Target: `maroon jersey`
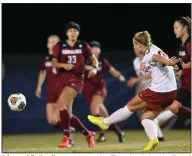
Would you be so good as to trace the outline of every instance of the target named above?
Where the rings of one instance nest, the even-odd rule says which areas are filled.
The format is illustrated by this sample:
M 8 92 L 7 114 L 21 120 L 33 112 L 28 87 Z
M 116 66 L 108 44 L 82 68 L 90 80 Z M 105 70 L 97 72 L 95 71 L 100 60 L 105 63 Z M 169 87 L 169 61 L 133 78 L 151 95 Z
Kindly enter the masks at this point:
M 51 84 L 55 84 L 57 83 L 58 73 L 55 67 L 54 69 L 52 66 L 52 57 L 53 56 L 49 55 L 48 56 L 47 55 L 43 61 L 41 61 L 40 65 L 40 69 L 42 70 L 46 70 L 47 84 L 48 88 L 54 85 Z
M 97 60 L 99 61 L 99 62 L 97 70 L 97 74 L 95 76 L 91 77 L 88 80 L 88 75 L 89 71 L 93 68 L 91 65 L 91 63 L 88 59 L 86 62 L 84 67 L 85 71 L 85 81 L 89 81 L 90 82 L 94 85 L 99 87 L 100 89 L 104 84 L 105 86 L 105 83 L 103 77 L 103 73 L 104 67 L 107 71 L 108 70 L 112 67 L 111 66 L 108 60 L 104 58 L 102 59 Z
M 186 41 L 182 47 L 181 45 L 179 52 L 179 56 L 185 64 L 186 63 L 187 63 L 191 61 L 191 41 L 190 36 Z M 183 77 L 182 88 L 187 89 L 189 91 L 191 91 L 191 69 L 183 69 Z
M 66 40 L 63 42 L 59 42 L 53 49 L 53 57 L 57 58 L 59 63 L 66 63 L 73 64 L 74 66 L 72 70 L 68 71 L 63 68 L 59 68 L 59 72 L 60 74 L 67 73 L 71 75 L 71 76 L 75 76 L 77 78 L 83 79 L 84 77 L 84 62 L 87 58 L 91 56 L 92 54 L 91 50 L 88 44 L 82 41 L 78 40 L 74 46 L 72 47 L 67 44 Z

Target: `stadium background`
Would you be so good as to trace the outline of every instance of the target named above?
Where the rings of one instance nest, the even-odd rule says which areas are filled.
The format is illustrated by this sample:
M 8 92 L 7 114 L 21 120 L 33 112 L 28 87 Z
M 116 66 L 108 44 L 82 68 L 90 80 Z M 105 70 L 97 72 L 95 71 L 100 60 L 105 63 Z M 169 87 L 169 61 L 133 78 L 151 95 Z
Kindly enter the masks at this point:
M 155 44 L 160 47 L 171 56 L 174 55 L 179 44 L 178 40 L 176 40 L 173 31 L 173 23 L 176 18 L 180 16 L 190 16 L 190 4 L 101 4 L 13 4 L 2 4 L 2 59 L 4 66 L 4 78 L 2 82 L 2 128 L 3 134 L 12 133 L 32 133 L 49 132 L 56 131 L 46 122 L 45 105 L 45 85 L 43 88 L 43 98 L 40 100 L 35 97 L 36 84 L 39 71 L 39 62 L 47 54 L 46 43 L 48 34 L 57 34 L 63 39 L 65 36 L 64 29 L 66 24 L 70 21 L 75 21 L 80 25 L 81 29 L 80 39 L 87 41 L 96 40 L 100 41 L 103 49 L 103 53 L 117 69 L 121 71 L 126 78 L 133 75 L 132 61 L 135 57 L 132 48 L 132 37 L 136 31 L 148 30 Z M 124 84 L 120 84 L 117 80 L 106 73 L 105 77 L 108 87 L 108 95 L 106 101 L 106 105 L 110 113 L 125 105 L 125 104 L 134 94 L 135 89 L 130 89 Z M 16 92 L 21 92 L 27 97 L 27 106 L 24 111 L 17 113 L 9 110 L 7 104 L 7 98 L 10 94 Z M 89 110 L 88 106 L 84 100 L 82 94 L 76 98 L 73 108 L 74 112 L 89 128 L 93 128 L 87 119 L 87 114 L 89 114 Z M 119 124 L 123 129 L 142 129 L 138 116 L 134 114 L 130 119 Z M 185 128 L 182 119 L 179 119 L 174 128 Z

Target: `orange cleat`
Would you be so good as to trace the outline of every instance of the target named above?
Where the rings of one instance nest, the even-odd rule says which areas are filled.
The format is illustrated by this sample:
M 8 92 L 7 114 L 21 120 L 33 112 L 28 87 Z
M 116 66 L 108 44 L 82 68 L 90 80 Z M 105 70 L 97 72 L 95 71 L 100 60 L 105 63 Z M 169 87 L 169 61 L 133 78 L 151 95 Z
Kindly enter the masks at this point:
M 71 140 L 68 136 L 64 136 L 62 140 L 59 144 L 58 147 L 62 148 L 63 147 L 71 147 L 71 145 L 72 147 Z
M 95 133 L 90 131 L 88 132 L 90 133 L 86 136 L 86 140 L 88 144 L 89 149 L 90 148 L 93 148 L 95 144 Z

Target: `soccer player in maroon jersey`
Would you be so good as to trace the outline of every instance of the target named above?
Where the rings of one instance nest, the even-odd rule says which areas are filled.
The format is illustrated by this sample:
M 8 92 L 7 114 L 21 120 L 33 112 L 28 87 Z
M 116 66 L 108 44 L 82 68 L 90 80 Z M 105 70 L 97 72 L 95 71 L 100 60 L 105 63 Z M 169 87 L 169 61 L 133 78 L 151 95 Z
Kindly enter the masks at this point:
M 52 50 L 58 41 L 59 43 L 59 37 L 55 35 L 52 35 L 48 37 L 47 46 L 49 54 L 45 58 L 41 63 L 40 65 L 40 69 L 37 86 L 36 91 L 36 95 L 39 99 L 41 96 L 41 88 L 45 80 L 45 78 L 47 78 L 46 87 L 47 85 L 46 96 L 46 103 L 47 103 L 46 107 L 46 111 L 47 119 L 48 123 L 52 125 L 53 126 L 57 126 L 57 124 L 60 120 L 59 113 L 58 109 L 56 105 L 57 94 L 58 76 L 56 68 L 53 68 L 52 65 Z
M 187 105 L 191 100 L 191 19 L 188 17 L 181 17 L 175 21 L 174 24 L 174 32 L 176 36 L 176 38 L 179 38 L 180 39 L 182 43 L 179 51 L 178 56 L 183 63 L 179 62 L 176 67 L 175 69 L 178 70 L 177 76 L 181 76 L 182 80 L 182 85 L 180 89 L 178 89 L 176 99 L 170 107 L 170 110 L 175 114 L 177 114 L 187 119 L 191 119 L 191 110 L 187 109 L 188 108 L 181 106 L 183 105 Z
M 92 70 L 92 66 L 90 61 L 88 59 L 86 62 L 84 67 L 85 71 L 85 76 L 84 83 L 83 94 L 88 104 L 90 104 L 90 111 L 92 115 L 97 116 L 101 116 L 105 117 L 109 116 L 109 114 L 104 104 L 105 99 L 107 94 L 107 89 L 106 84 L 103 78 L 103 72 L 104 68 L 112 75 L 117 78 L 120 82 L 125 82 L 125 80 L 124 76 L 111 65 L 106 58 L 104 58 L 100 55 L 101 51 L 100 43 L 97 41 L 93 41 L 89 44 L 91 48 L 93 53 L 97 58 L 99 62 L 99 64 L 97 70 L 97 74 L 94 76 L 90 78 L 88 78 L 89 71 Z M 119 142 L 123 142 L 124 134 L 120 129 L 117 124 L 114 124 L 110 127 L 114 130 L 118 137 Z M 106 136 L 104 135 L 104 131 L 101 131 L 99 137 L 97 141 L 99 142 L 103 142 L 106 141 Z
M 89 46 L 86 42 L 81 41 L 77 39 L 79 35 L 80 31 L 79 25 L 73 22 L 71 22 L 66 25 L 66 30 L 67 40 L 57 43 L 53 49 L 53 60 L 52 58 L 53 67 L 59 69 L 59 78 L 60 94 L 57 100 L 57 105 L 60 111 L 60 126 L 63 132 L 64 136 L 62 141 L 60 142 L 59 147 L 70 147 L 70 140 L 69 125 L 73 123 L 75 125 L 79 125 L 79 124 L 83 125 L 80 120 L 76 116 L 76 118 L 72 120 L 73 115 L 69 111 L 72 107 L 73 102 L 76 96 L 82 91 L 84 82 L 84 61 L 89 58 L 92 63 L 93 69 L 89 72 L 88 77 L 94 76 L 97 72 L 96 68 L 98 67 L 98 62 L 97 58 L 93 55 Z M 87 141 L 90 148 L 94 147 L 94 137 L 93 133 L 89 131 L 83 126 L 79 127 L 85 136 Z M 72 126 L 75 127 L 77 126 Z

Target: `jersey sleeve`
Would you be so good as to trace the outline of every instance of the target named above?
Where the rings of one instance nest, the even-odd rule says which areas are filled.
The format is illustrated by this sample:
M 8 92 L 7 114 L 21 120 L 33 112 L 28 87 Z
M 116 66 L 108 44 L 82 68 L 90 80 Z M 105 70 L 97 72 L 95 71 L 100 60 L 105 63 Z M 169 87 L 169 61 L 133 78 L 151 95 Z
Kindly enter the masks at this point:
M 111 65 L 107 59 L 105 58 L 104 57 L 103 64 L 104 62 L 104 67 L 108 70 L 110 70 L 111 66 Z
M 60 44 L 58 42 L 53 48 L 53 55 L 52 53 L 53 58 L 57 58 L 58 60 L 60 49 Z
M 40 70 L 45 70 L 45 61 L 41 61 L 40 64 Z
M 85 43 L 84 50 L 84 56 L 87 58 L 91 56 L 93 54 L 90 47 L 87 43 Z

